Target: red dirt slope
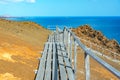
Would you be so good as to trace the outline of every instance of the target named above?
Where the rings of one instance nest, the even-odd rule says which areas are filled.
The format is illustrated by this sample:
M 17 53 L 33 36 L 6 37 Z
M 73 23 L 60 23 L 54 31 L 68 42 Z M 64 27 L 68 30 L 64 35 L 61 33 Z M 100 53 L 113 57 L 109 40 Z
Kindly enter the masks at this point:
M 12 21 L 1 19 L 0 20 L 0 80 L 34 80 L 35 74 L 34 75 L 34 70 L 36 70 L 38 65 L 38 59 L 40 56 L 40 54 L 39 54 L 42 50 L 44 46 L 44 42 L 46 42 L 48 36 L 51 32 L 42 27 L 35 23 L 31 22 L 18 22 Z

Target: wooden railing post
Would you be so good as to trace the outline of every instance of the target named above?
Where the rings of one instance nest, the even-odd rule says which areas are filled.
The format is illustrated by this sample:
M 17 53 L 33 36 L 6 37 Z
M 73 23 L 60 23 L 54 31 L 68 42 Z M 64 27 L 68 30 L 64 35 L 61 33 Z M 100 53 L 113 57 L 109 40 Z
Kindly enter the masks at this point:
M 89 56 L 85 51 L 85 78 L 86 80 L 90 80 L 90 65 Z
M 54 33 L 55 37 L 55 42 L 57 42 L 57 33 L 58 32 Z
M 85 64 L 85 71 L 86 77 L 85 75 L 86 79 L 86 80 L 90 80 L 90 61 L 89 57 L 91 57 L 92 58 L 104 67 L 117 77 L 120 79 L 120 71 L 110 65 L 106 62 L 96 55 L 95 54 L 95 53 L 90 50 L 79 40 L 77 38 L 73 32 L 70 31 L 72 30 L 67 29 L 67 31 L 69 31 L 72 35 L 74 39 L 74 77 L 76 80 L 76 76 L 77 64 L 77 45 L 76 44 L 78 44 L 78 46 L 82 48 L 85 52 L 85 58 L 84 56 Z
M 66 29 L 65 27 L 64 34 L 64 43 L 66 48 L 67 48 L 67 44 L 65 43 L 67 43 L 66 39 L 67 41 L 67 34 Z
M 75 40 L 74 41 L 74 77 L 75 79 L 73 80 L 76 80 L 77 76 L 76 74 L 77 68 L 77 44 Z
M 59 31 L 58 34 L 58 42 L 60 42 L 60 37 L 61 39 L 60 33 Z
M 57 43 L 59 39 L 59 34 L 57 30 Z
M 67 50 L 68 50 L 68 31 L 66 29 L 66 42 Z M 67 52 L 68 52 L 68 51 L 67 51 Z
M 70 33 L 70 51 L 69 49 L 70 55 L 70 59 L 72 65 L 72 37 Z
M 58 29 L 56 25 L 56 41 L 57 43 L 58 35 L 57 36 L 58 33 Z
M 65 28 L 63 31 L 63 42 L 65 45 Z
M 68 33 L 67 45 L 68 49 L 67 47 L 68 57 L 70 60 L 70 50 L 69 52 L 70 48 L 70 32 L 68 30 L 67 34 Z

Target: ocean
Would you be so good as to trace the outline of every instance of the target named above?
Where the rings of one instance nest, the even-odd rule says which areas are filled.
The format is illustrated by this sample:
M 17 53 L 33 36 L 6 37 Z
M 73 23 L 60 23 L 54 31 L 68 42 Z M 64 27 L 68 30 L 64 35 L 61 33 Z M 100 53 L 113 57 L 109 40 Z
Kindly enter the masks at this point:
M 22 21 L 30 21 L 35 22 L 40 25 L 46 28 L 53 30 L 57 27 L 56 26 L 60 27 L 62 30 L 66 25 L 69 28 L 75 28 L 81 25 L 87 24 L 91 26 L 93 29 L 101 31 L 108 39 L 116 39 L 120 44 L 120 17 L 12 17 L 8 18 L 5 18 L 9 20 Z

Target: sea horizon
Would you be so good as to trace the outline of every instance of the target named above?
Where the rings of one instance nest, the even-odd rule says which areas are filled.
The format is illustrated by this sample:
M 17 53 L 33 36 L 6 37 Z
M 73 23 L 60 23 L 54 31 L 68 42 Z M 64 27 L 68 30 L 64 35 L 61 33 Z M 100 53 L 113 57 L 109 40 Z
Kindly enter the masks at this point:
M 50 17 L 44 16 L 45 17 L 37 16 L 30 16 L 26 17 L 3 17 L 4 19 L 16 21 L 31 21 L 36 23 L 44 27 L 44 28 L 53 29 L 53 30 L 57 27 L 55 26 L 59 26 L 62 30 L 63 29 L 65 25 L 66 26 L 69 28 L 76 28 L 82 25 L 88 24 L 89 25 L 94 29 L 102 32 L 104 35 L 105 36 L 109 39 L 114 39 L 118 41 L 119 44 L 120 42 L 120 30 L 119 32 L 120 26 L 120 16 L 98 16 L 100 17 L 95 16 L 91 17 L 93 16 L 68 16 L 70 17 L 66 16 L 67 17 L 61 16 L 56 17 L 54 16 L 48 16 Z
M 5 80 L 9 79 L 14 80 L 52 80 L 79 80 L 77 79 L 83 80 L 87 79 L 94 80 L 118 80 L 120 77 L 120 0 L 0 0 L 0 66 L 1 64 L 0 71 L 0 80 Z M 73 35 L 69 35 L 69 30 L 73 31 Z M 60 33 L 57 31 L 59 27 Z
M 19 17 L 17 18 L 22 17 L 120 17 L 120 16 L 6 16 L 2 15 L 4 16 L 0 15 L 0 19 L 1 18 L 7 17 L 5 18 L 9 17 L 7 18 L 12 17 Z

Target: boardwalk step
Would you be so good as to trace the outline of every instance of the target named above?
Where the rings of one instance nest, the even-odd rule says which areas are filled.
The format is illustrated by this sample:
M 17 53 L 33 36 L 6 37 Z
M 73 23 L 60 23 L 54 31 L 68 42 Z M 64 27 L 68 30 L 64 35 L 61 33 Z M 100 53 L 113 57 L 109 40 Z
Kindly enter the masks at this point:
M 67 56 L 67 52 L 65 51 L 65 47 L 62 41 L 63 39 L 63 35 L 60 34 L 59 36 L 57 33 L 53 33 L 55 34 L 50 35 L 48 39 L 48 42 L 46 42 L 44 50 L 42 53 L 43 53 L 41 58 L 40 61 L 39 67 L 37 73 L 35 80 L 74 80 L 74 75 L 71 64 Z

